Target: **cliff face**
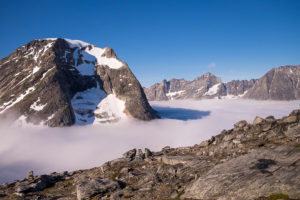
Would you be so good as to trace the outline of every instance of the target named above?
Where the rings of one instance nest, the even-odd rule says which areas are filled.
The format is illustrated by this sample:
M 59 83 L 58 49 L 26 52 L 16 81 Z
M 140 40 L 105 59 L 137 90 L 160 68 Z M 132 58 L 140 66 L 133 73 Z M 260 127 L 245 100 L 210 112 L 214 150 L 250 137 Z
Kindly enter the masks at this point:
M 254 118 L 253 124 L 249 124 L 245 121 L 241 121 L 234 124 L 234 128 L 229 130 L 223 130 L 220 134 L 193 146 L 176 148 L 166 147 L 158 152 L 151 152 L 148 148 L 144 151 L 133 149 L 123 154 L 122 158 L 107 162 L 99 167 L 88 170 L 81 170 L 72 172 L 56 173 L 50 175 L 34 176 L 31 171 L 27 179 L 6 184 L 0 186 L 0 198 L 5 199 L 115 199 L 233 199 L 241 200 L 248 199 L 264 200 L 271 199 L 271 195 L 276 195 L 286 199 L 300 199 L 300 187 L 299 183 L 300 177 L 300 110 L 295 110 L 288 116 L 277 120 L 270 116 L 264 119 L 259 117 Z
M 245 98 L 255 99 L 262 100 L 269 100 L 267 99 L 276 100 L 293 100 L 300 99 L 300 65 L 296 66 L 286 66 L 272 69 L 257 81 L 254 85 L 248 92 L 245 96 Z
M 61 39 L 52 39 L 34 40 L 27 44 L 19 48 L 7 57 L 0 60 L 0 117 L 6 117 L 9 115 L 18 123 L 25 124 L 29 123 L 37 125 L 47 125 L 52 127 L 59 126 L 67 126 L 75 123 L 82 125 L 96 123 L 117 121 L 124 118 L 129 117 L 145 120 L 153 119 L 158 117 L 155 111 L 151 108 L 141 87 L 139 82 L 130 70 L 127 64 L 118 59 L 116 55 L 110 47 L 102 48 L 77 40 Z

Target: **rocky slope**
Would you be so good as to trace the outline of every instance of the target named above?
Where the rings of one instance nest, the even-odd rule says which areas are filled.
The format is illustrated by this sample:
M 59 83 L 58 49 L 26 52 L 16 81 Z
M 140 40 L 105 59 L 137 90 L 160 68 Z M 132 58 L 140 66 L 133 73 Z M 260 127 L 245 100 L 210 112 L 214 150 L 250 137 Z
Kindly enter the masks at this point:
M 208 73 L 191 81 L 187 81 L 183 79 L 172 79 L 169 81 L 164 80 L 160 84 L 157 83 L 148 88 L 143 88 L 149 101 L 155 101 L 181 99 L 206 99 L 217 98 L 221 99 L 240 98 L 244 98 L 262 100 L 295 100 L 300 99 L 300 65 L 296 66 L 286 66 L 272 69 L 265 75 L 259 79 L 245 80 L 240 81 L 238 80 L 234 80 L 229 82 L 223 83 L 220 78 Z
M 215 199 L 235 199 L 239 200 L 252 199 L 262 200 L 266 199 L 300 199 L 300 110 L 295 110 L 288 116 L 277 120 L 270 116 L 264 119 L 257 116 L 252 125 L 244 121 L 237 122 L 232 129 L 223 131 L 218 135 L 208 140 L 190 147 L 171 148 L 167 146 L 158 152 L 151 152 L 148 148 L 143 151 L 134 149 L 124 153 L 122 158 L 107 162 L 99 167 L 88 170 L 81 170 L 72 172 L 54 173 L 49 175 L 35 176 L 30 172 L 27 179 L 5 184 L 0 186 L 0 199 L 76 199 L 80 200 L 87 199 Z
M 16 120 L 16 124 L 21 123 L 31 123 L 36 125 L 61 126 L 71 125 L 75 123 L 80 125 L 105 122 L 117 121 L 124 118 L 131 117 L 144 120 L 150 120 L 158 117 L 155 111 L 150 107 L 143 90 L 140 84 L 129 68 L 127 64 L 118 59 L 116 55 L 110 47 L 102 48 L 77 40 L 59 39 L 50 39 L 34 40 L 27 44 L 19 48 L 7 57 L 0 60 L 0 117 Z
M 245 96 L 245 98 L 264 100 L 272 99 L 273 100 L 295 100 L 300 99 L 300 65 L 296 66 L 287 66 L 283 67 L 275 68 L 271 70 L 258 80 Z

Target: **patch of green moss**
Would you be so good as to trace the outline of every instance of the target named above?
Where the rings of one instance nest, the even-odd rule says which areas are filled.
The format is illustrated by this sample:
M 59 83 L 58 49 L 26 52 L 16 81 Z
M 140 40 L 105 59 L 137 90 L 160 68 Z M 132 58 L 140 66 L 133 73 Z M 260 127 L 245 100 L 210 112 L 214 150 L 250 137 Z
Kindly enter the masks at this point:
M 277 193 L 279 194 L 274 194 L 269 196 L 269 198 L 270 200 L 283 199 L 289 199 L 289 196 L 287 194 Z

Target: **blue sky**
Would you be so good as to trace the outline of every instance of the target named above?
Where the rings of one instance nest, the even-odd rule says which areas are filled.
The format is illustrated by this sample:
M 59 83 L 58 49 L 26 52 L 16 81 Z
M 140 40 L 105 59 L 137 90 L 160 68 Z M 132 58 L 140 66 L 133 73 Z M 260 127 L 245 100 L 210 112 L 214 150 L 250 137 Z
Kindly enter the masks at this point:
M 278 0 L 264 0 L 252 1 L 242 0 L 212 1 L 190 0 L 155 0 L 143 1 L 121 0 L 117 1 L 111 0 L 100 1 L 52 0 L 35 1 L 31 0 L 22 1 L 8 0 L 0 0 L 0 24 L 1 30 L 0 45 L 0 55 L 2 59 L 18 47 L 34 39 L 56 37 L 78 39 L 95 44 L 101 47 L 109 46 L 113 48 L 121 59 L 127 62 L 143 86 L 148 86 L 163 79 L 178 78 L 184 78 L 190 81 L 208 71 L 220 77 L 224 80 L 258 78 L 272 68 L 282 65 L 290 65 L 300 64 L 300 1 Z

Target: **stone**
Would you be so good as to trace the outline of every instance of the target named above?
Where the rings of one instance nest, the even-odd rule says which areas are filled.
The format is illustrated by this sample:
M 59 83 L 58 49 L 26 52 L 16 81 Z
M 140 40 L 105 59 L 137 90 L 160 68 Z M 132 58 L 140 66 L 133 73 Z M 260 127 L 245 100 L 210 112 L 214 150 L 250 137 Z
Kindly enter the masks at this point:
M 247 121 L 243 120 L 241 121 L 240 121 L 234 124 L 234 127 L 237 128 L 242 128 L 246 126 L 248 124 Z
M 103 173 L 107 171 L 111 168 L 110 162 L 105 162 L 100 168 Z
M 289 126 L 286 132 L 285 133 L 285 134 L 288 138 L 293 139 L 300 138 L 300 124 L 293 126 Z
M 234 139 L 232 142 L 235 144 L 240 144 L 242 142 L 238 139 Z
M 145 157 L 148 158 L 152 156 L 153 155 L 151 151 L 147 148 L 145 148 Z
M 300 109 L 297 109 L 293 110 L 290 114 L 290 116 L 300 116 Z
M 28 174 L 28 181 L 30 181 L 34 180 L 34 175 L 33 171 L 29 171 Z
M 212 144 L 215 140 L 215 137 L 213 136 L 212 135 L 211 139 L 208 140 L 208 145 Z
M 273 117 L 275 116 L 269 116 L 267 117 L 266 118 L 267 123 L 268 122 L 273 122 L 277 120 Z
M 201 147 L 205 147 L 209 145 L 207 144 L 209 144 L 207 140 L 206 141 L 202 141 L 199 145 Z
M 225 135 L 223 139 L 224 141 L 228 141 L 232 140 L 235 136 L 232 134 L 227 134 L 229 135 Z
M 123 158 L 127 159 L 132 160 L 135 158 L 136 154 L 136 149 L 131 149 L 133 150 L 130 150 L 127 152 L 123 154 Z
M 121 188 L 121 186 L 118 181 L 115 181 L 111 179 L 106 178 L 100 179 L 102 178 L 92 179 L 88 179 L 90 178 L 85 176 L 81 176 L 77 178 L 75 183 L 76 187 L 76 191 L 77 199 L 80 200 L 85 200 L 90 199 L 95 196 L 97 195 L 99 198 L 104 197 L 107 193 L 115 191 Z
M 145 158 L 145 154 L 143 153 L 141 149 L 138 149 L 136 153 L 135 159 L 139 159 L 143 160 Z
M 267 121 L 267 123 L 263 124 L 262 129 L 262 131 L 266 131 L 265 132 L 270 130 L 272 128 L 272 124 Z
M 288 194 L 290 198 L 294 198 L 296 199 L 300 197 L 299 183 L 300 173 L 300 167 L 282 167 L 285 166 L 291 166 L 300 158 L 300 151 L 289 151 L 293 148 L 287 146 L 283 146 L 275 149 L 264 149 L 256 150 L 213 167 L 206 175 L 199 178 L 194 182 L 186 186 L 185 193 L 180 197 L 190 199 L 218 199 L 222 200 L 231 199 L 241 200 L 248 199 L 254 199 L 263 195 L 268 196 L 275 193 L 281 193 Z M 280 182 L 275 185 L 274 183 L 276 179 L 274 177 L 280 178 Z
M 263 118 L 256 116 L 253 122 L 253 125 L 256 125 L 261 123 L 265 120 Z
M 297 116 L 291 115 L 293 116 L 290 116 L 283 118 L 282 122 L 285 123 L 293 123 L 297 122 Z

